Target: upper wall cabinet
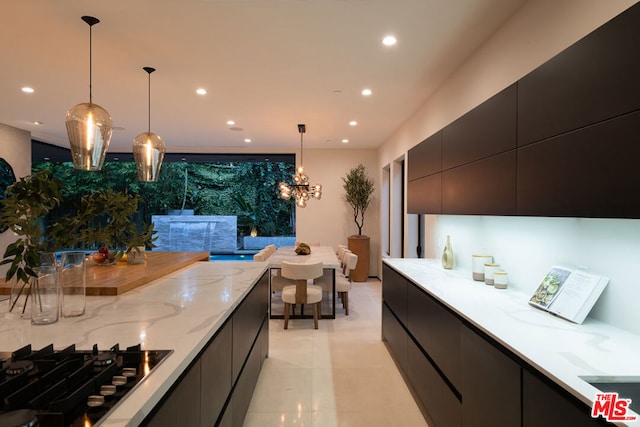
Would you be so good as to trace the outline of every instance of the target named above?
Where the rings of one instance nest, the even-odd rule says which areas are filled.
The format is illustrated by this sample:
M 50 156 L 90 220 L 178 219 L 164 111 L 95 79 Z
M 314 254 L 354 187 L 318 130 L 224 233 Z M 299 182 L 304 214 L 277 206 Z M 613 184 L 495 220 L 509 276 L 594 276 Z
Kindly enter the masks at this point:
M 579 41 L 518 81 L 518 145 L 520 146 L 575 130 L 640 108 L 640 55 L 638 50 L 640 45 L 640 6 L 636 5 Z
M 517 87 L 515 83 L 502 91 L 464 115 L 443 129 L 442 144 L 442 169 L 446 170 L 516 148 L 516 123 Z
M 429 175 L 440 172 L 442 168 L 442 131 L 439 131 L 422 142 L 409 150 L 408 155 L 407 180 L 409 181 Z
M 519 150 L 517 162 L 518 187 L 517 211 L 518 215 L 617 218 L 640 218 L 640 197 L 637 190 L 640 174 L 637 162 L 640 157 L 640 111 L 574 132 L 523 147 Z

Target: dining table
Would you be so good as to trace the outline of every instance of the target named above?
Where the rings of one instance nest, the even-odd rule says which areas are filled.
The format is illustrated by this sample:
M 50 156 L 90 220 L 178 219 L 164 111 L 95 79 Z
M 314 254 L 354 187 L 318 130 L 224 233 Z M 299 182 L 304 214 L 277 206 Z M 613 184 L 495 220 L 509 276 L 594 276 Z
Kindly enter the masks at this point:
M 340 269 L 341 265 L 334 248 L 327 246 L 310 246 L 311 253 L 307 255 L 300 255 L 295 252 L 295 246 L 282 246 L 277 249 L 266 261 L 269 267 L 271 280 L 279 276 L 282 262 L 286 261 L 291 263 L 310 264 L 322 262 L 323 266 L 323 276 L 314 280 L 314 284 L 321 286 L 323 290 L 323 300 L 321 306 L 320 318 L 325 319 L 335 319 L 336 297 L 335 285 L 336 271 Z M 270 292 L 270 318 L 275 319 L 280 319 L 284 318 L 284 305 L 282 301 L 280 292 L 271 287 Z M 299 314 L 291 314 L 289 318 L 312 318 L 311 313 L 305 314 L 302 307 Z M 291 285 L 296 284 L 292 280 Z

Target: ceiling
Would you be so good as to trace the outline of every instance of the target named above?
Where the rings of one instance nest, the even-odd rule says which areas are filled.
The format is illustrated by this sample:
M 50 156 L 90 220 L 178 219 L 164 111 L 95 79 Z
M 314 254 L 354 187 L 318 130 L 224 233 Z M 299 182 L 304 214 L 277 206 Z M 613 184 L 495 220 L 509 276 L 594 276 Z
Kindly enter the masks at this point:
M 523 4 L 523 0 L 84 0 L 2 0 L 0 7 L 3 23 L 0 27 L 0 123 L 31 131 L 33 139 L 68 147 L 64 119 L 69 107 L 89 100 L 89 26 L 80 19 L 84 15 L 94 16 L 102 21 L 93 27 L 93 101 L 110 112 L 115 127 L 109 152 L 128 152 L 135 135 L 148 131 L 148 74 L 141 69 L 146 65 L 158 69 L 151 76 L 151 130 L 164 138 L 168 152 L 294 151 L 300 146 L 297 123 L 306 123 L 305 148 L 374 148 L 385 142 L 449 75 Z M 399 40 L 394 47 L 382 46 L 382 38 L 391 33 Z M 369 87 L 374 94 L 365 98 L 360 92 Z M 196 95 L 197 88 L 206 88 L 207 95 Z M 29 94 L 21 91 L 26 85 L 36 90 Z

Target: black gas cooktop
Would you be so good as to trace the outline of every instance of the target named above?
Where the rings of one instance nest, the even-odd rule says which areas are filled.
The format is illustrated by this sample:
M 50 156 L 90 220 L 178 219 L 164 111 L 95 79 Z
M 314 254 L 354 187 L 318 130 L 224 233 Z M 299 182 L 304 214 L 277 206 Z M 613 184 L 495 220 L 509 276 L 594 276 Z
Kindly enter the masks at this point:
M 74 345 L 61 350 L 55 350 L 52 344 L 34 352 L 29 345 L 12 352 L 0 352 L 0 427 L 31 426 L 47 427 L 86 426 L 96 425 L 110 411 L 172 351 L 168 350 L 144 350 L 138 345 L 121 350 L 117 344 L 106 350 L 100 350 L 96 344 L 92 350 L 76 350 Z

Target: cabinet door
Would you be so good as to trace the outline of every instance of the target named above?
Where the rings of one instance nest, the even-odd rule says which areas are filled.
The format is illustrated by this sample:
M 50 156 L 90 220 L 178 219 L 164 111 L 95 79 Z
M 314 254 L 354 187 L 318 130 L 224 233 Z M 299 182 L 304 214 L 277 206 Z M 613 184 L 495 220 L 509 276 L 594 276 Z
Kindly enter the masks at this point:
M 382 338 L 387 344 L 389 350 L 399 368 L 403 373 L 407 373 L 407 345 L 408 337 L 405 331 L 397 319 L 392 313 L 387 306 L 383 302 L 382 309 Z
M 462 418 L 461 403 L 458 397 L 448 386 L 442 379 L 438 372 L 427 358 L 423 354 L 413 341 L 409 339 L 407 348 L 408 364 L 408 368 L 407 375 L 423 407 L 426 411 L 434 426 L 443 427 L 458 427 L 462 426 Z
M 467 327 L 462 327 L 462 403 L 463 423 L 464 427 L 517 427 L 521 425 L 521 369 L 519 365 L 486 339 Z
M 442 173 L 437 173 L 407 182 L 407 213 L 414 214 L 440 214 L 442 211 Z
M 413 285 L 409 285 L 408 294 L 408 329 L 418 343 L 440 369 L 444 375 L 456 390 L 460 390 L 461 378 L 461 355 L 460 332 L 462 325 L 461 321 L 431 297 Z
M 601 419 L 592 419 L 590 413 L 591 409 L 581 402 L 577 402 L 574 398 L 560 391 L 557 386 L 551 386 L 524 369 L 523 374 L 523 427 L 564 427 L 569 426 L 594 427 L 606 425 L 614 426 Z
M 640 57 L 637 50 L 640 45 L 640 5 L 636 5 L 588 35 L 518 81 L 518 145 L 524 145 L 570 131 L 636 110 L 640 107 Z
M 442 144 L 442 170 L 446 170 L 511 150 L 516 149 L 516 128 L 517 120 L 516 116 L 517 86 L 513 84 L 464 115 L 443 129 Z
M 231 324 L 229 321 L 217 334 L 212 341 L 203 352 L 200 359 L 201 373 L 201 396 L 200 394 L 202 412 L 201 423 L 202 427 L 214 425 L 220 414 L 231 390 L 232 380 L 232 357 L 231 353 L 232 331 Z
M 196 426 L 200 426 L 201 410 L 200 392 L 201 382 L 200 374 L 201 376 L 200 362 L 198 361 L 192 365 L 173 390 L 150 420 L 147 425 L 151 427 L 168 427 L 180 425 Z
M 253 344 L 257 337 L 263 321 L 268 309 L 268 272 L 266 272 L 238 308 L 233 316 L 233 337 L 232 341 L 233 351 L 233 381 L 235 381 Z
M 387 265 L 383 263 L 383 275 L 382 288 L 383 300 L 403 325 L 407 325 L 407 291 L 408 281 L 401 275 Z
M 513 215 L 516 211 L 516 150 L 492 157 L 442 172 L 442 214 L 502 215 Z
M 640 112 L 631 114 L 574 132 L 524 147 L 518 150 L 517 182 L 518 192 L 517 210 L 519 215 L 528 215 L 613 218 L 640 218 L 640 197 L 637 190 L 637 184 L 640 180 L 640 168 L 636 165 L 640 155 L 640 145 L 637 138 L 640 133 Z
M 409 181 L 442 171 L 442 131 L 439 131 L 412 148 L 408 151 L 407 176 L 407 180 Z
M 233 396 L 231 401 L 232 409 L 232 414 L 231 418 L 233 427 L 242 427 L 260 372 L 261 368 L 261 354 L 259 341 L 252 349 L 248 357 L 245 365 L 239 377 L 233 392 Z

